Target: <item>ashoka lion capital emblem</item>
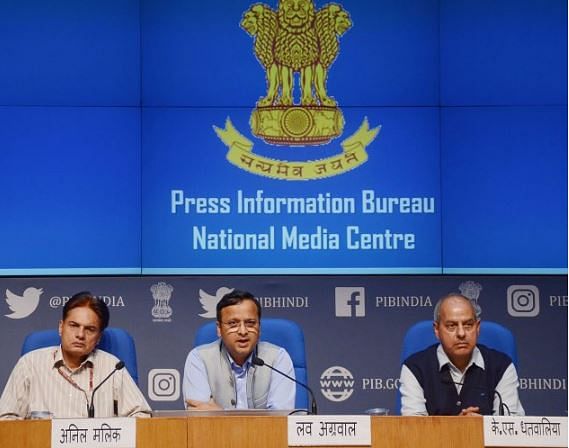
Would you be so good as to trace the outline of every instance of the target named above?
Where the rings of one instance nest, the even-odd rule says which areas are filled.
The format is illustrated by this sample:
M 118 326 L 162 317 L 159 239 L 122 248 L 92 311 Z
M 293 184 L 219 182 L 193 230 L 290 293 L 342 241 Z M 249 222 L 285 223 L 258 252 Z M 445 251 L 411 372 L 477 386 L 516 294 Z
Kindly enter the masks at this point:
M 283 146 L 313 146 L 326 144 L 341 135 L 345 124 L 343 115 L 335 99 L 327 93 L 327 82 L 329 70 L 339 53 L 339 40 L 352 26 L 352 21 L 348 12 L 338 3 L 330 3 L 317 10 L 312 0 L 278 0 L 277 11 L 262 3 L 254 4 L 244 13 L 240 25 L 253 39 L 255 55 L 265 72 L 267 86 L 266 95 L 259 99 L 250 117 L 251 133 L 269 144 Z M 374 140 L 380 128 L 370 129 L 366 118 L 355 133 L 341 143 L 344 152 L 335 157 L 304 162 L 291 162 L 266 158 L 252 153 L 253 143 L 237 131 L 228 117 L 225 129 L 214 128 L 219 137 L 230 149 L 227 158 L 237 166 L 259 175 L 288 180 L 305 180 L 332 176 L 356 167 L 368 159 L 364 148 Z
M 173 311 L 169 304 L 174 289 L 171 285 L 164 282 L 159 282 L 156 284 L 152 285 L 150 289 L 154 300 L 154 305 L 152 309 L 152 316 L 156 319 L 161 320 L 170 318 L 173 312 Z

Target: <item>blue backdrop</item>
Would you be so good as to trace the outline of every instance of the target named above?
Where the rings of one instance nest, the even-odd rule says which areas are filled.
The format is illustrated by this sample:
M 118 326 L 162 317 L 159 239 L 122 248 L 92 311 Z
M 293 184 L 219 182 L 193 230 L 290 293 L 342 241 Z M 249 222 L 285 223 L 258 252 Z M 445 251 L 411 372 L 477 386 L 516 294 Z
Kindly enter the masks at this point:
M 561 0 L 346 0 L 341 3 L 353 25 L 339 39 L 339 55 L 329 69 L 327 92 L 335 98 L 346 123 L 339 138 L 320 146 L 274 146 L 254 136 L 250 123 L 257 99 L 266 93 L 265 74 L 254 53 L 254 40 L 239 25 L 250 1 L 113 0 L 0 0 L 0 273 L 1 337 L 5 341 L 0 383 L 5 382 L 27 331 L 55 326 L 64 300 L 78 290 L 91 289 L 111 304 L 114 324 L 131 330 L 138 344 L 142 386 L 155 408 L 181 408 L 175 382 L 197 326 L 204 321 L 199 297 L 228 286 L 249 289 L 261 297 L 268 316 L 292 318 L 306 329 L 310 385 L 318 390 L 323 412 L 354 413 L 373 406 L 393 406 L 399 371 L 398 354 L 404 331 L 415 321 L 430 318 L 436 298 L 472 280 L 479 286 L 483 317 L 511 326 L 519 341 L 523 401 L 529 414 L 566 414 L 567 348 L 567 3 Z M 290 181 L 253 174 L 227 159 L 231 152 L 213 128 L 226 129 L 228 118 L 252 149 L 257 161 L 271 159 L 292 164 L 344 156 L 342 145 L 366 123 L 378 133 L 366 140 L 357 166 L 342 158 L 343 170 L 328 162 L 329 178 Z M 23 319 L 8 319 L 7 290 L 21 296 L 28 287 L 42 288 L 39 308 Z M 364 317 L 335 316 L 335 306 L 345 290 L 336 288 L 364 288 Z M 172 285 L 172 316 L 162 320 L 152 316 L 152 286 L 162 282 Z M 248 198 L 255 211 L 241 212 L 239 197 Z M 528 303 L 516 303 L 529 284 L 533 297 Z M 306 206 L 304 213 L 286 210 L 287 203 Z M 286 206 L 279 213 L 272 208 L 278 201 Z M 258 245 L 239 246 L 246 237 Z M 267 5 L 276 10 L 277 0 L 267 0 Z
M 388 407 L 394 414 L 400 367 L 400 349 L 405 331 L 416 321 L 433 319 L 433 306 L 438 298 L 450 291 L 464 291 L 476 300 L 482 309 L 482 319 L 498 322 L 512 330 L 518 345 L 520 388 L 520 398 L 528 415 L 567 415 L 567 286 L 565 278 L 558 276 L 237 276 L 218 276 L 198 276 L 74 277 L 0 278 L 0 298 L 7 289 L 20 296 L 28 288 L 42 289 L 38 306 L 20 319 L 7 318 L 11 313 L 3 299 L 0 304 L 0 337 L 4 342 L 2 352 L 4 361 L 0 369 L 0 385 L 4 385 L 13 366 L 17 361 L 25 335 L 30 331 L 56 327 L 64 302 L 76 291 L 88 289 L 108 303 L 111 313 L 111 325 L 125 328 L 135 339 L 138 357 L 139 384 L 153 409 L 183 409 L 180 381 L 186 356 L 191 348 L 197 328 L 212 320 L 206 316 L 208 299 L 214 304 L 228 288 L 249 289 L 257 295 L 263 307 L 263 316 L 292 319 L 304 328 L 309 386 L 314 390 L 320 413 L 360 413 L 372 407 Z M 153 307 L 161 308 L 151 289 L 161 283 L 170 289 L 168 311 L 163 307 L 160 315 L 153 315 Z M 358 292 L 356 308 L 352 310 L 347 303 L 353 292 Z
M 567 261 L 567 38 L 567 4 L 562 1 L 387 1 L 344 1 L 341 6 L 350 14 L 352 27 L 339 38 L 339 55 L 328 71 L 328 93 L 336 98 L 346 123 L 341 136 L 325 145 L 296 147 L 269 145 L 252 134 L 249 121 L 257 99 L 265 93 L 264 71 L 254 55 L 253 40 L 238 24 L 251 3 L 245 1 L 191 2 L 176 0 L 53 2 L 0 2 L 0 54 L 4 68 L 0 74 L 0 181 L 5 217 L 0 223 L 1 275 L 88 274 L 314 273 L 566 273 Z M 227 117 L 252 146 L 253 155 L 291 163 L 320 160 L 344 154 L 341 144 L 358 130 L 367 116 L 370 128 L 380 131 L 364 150 L 368 161 L 324 179 L 289 181 L 255 175 L 227 161 L 229 151 L 212 127 L 224 128 Z M 319 198 L 348 202 L 347 209 L 276 213 L 269 207 L 276 201 L 313 202 Z M 260 211 L 239 213 L 239 193 L 249 198 L 264 197 Z M 257 248 L 239 243 L 246 238 L 271 240 Z M 185 209 L 177 200 L 207 205 Z M 275 10 L 276 0 L 266 3 Z

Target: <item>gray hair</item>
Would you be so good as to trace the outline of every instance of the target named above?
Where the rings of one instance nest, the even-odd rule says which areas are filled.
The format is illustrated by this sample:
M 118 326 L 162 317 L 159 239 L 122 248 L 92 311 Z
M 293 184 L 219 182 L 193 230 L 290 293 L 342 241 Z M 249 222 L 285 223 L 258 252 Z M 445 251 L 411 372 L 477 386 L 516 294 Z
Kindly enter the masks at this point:
M 440 309 L 443 303 L 448 299 L 456 297 L 456 298 L 463 299 L 469 303 L 477 320 L 481 320 L 480 319 L 482 312 L 482 310 L 478 303 L 474 301 L 460 293 L 454 292 L 450 292 L 452 293 L 447 294 L 439 299 L 435 305 L 433 314 L 434 322 L 440 322 Z

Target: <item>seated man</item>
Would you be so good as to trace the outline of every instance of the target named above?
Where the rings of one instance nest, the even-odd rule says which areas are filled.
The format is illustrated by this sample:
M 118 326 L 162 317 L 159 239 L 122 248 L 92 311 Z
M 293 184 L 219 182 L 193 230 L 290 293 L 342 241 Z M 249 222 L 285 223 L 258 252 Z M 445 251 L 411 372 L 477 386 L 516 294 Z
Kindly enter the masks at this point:
M 525 415 L 518 396 L 518 379 L 516 370 L 510 358 L 505 354 L 481 345 L 477 345 L 480 328 L 480 320 L 477 316 L 475 307 L 469 299 L 462 295 L 453 293 L 441 298 L 434 307 L 434 332 L 440 343 L 412 355 L 404 361 L 400 377 L 401 415 L 500 415 L 500 396 L 503 401 L 504 406 L 511 415 Z
M 261 310 L 260 304 L 254 296 L 247 292 L 236 290 L 225 295 L 217 304 L 216 312 L 218 340 L 197 347 L 190 351 L 185 364 L 183 384 L 183 393 L 188 409 L 206 410 L 219 409 L 294 409 L 296 388 L 295 383 L 265 366 L 257 366 L 252 363 L 253 356 L 257 356 L 270 365 L 294 378 L 294 369 L 291 358 L 285 349 L 266 342 L 259 342 Z
M 47 413 L 56 418 L 81 418 L 88 417 L 88 410 L 94 400 L 94 417 L 110 417 L 115 416 L 130 417 L 150 416 L 151 409 L 125 367 L 116 371 L 96 392 L 93 400 L 93 391 L 105 377 L 113 371 L 119 361 L 116 357 L 96 348 L 109 321 L 109 311 L 105 303 L 87 292 L 81 292 L 73 296 L 64 306 L 62 319 L 59 323 L 59 332 L 61 339 L 61 345 L 31 351 L 20 358 L 10 376 L 0 400 L 0 419 L 20 419 L 29 417 L 36 412 Z

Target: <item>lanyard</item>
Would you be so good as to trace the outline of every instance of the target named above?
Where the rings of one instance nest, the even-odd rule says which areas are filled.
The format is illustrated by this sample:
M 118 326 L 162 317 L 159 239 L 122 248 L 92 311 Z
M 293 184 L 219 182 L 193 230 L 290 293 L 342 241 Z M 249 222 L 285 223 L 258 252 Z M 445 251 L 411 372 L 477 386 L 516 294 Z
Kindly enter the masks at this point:
M 61 370 L 61 365 L 57 369 L 58 373 L 70 384 L 74 387 L 82 392 L 85 396 L 88 407 L 89 405 L 89 401 L 88 397 L 87 392 L 76 383 L 72 377 L 65 372 Z M 93 378 L 94 374 L 93 369 L 94 371 L 92 364 L 87 368 L 89 368 L 89 393 L 92 393 L 93 389 Z M 54 361 L 56 356 L 56 352 L 54 352 Z

